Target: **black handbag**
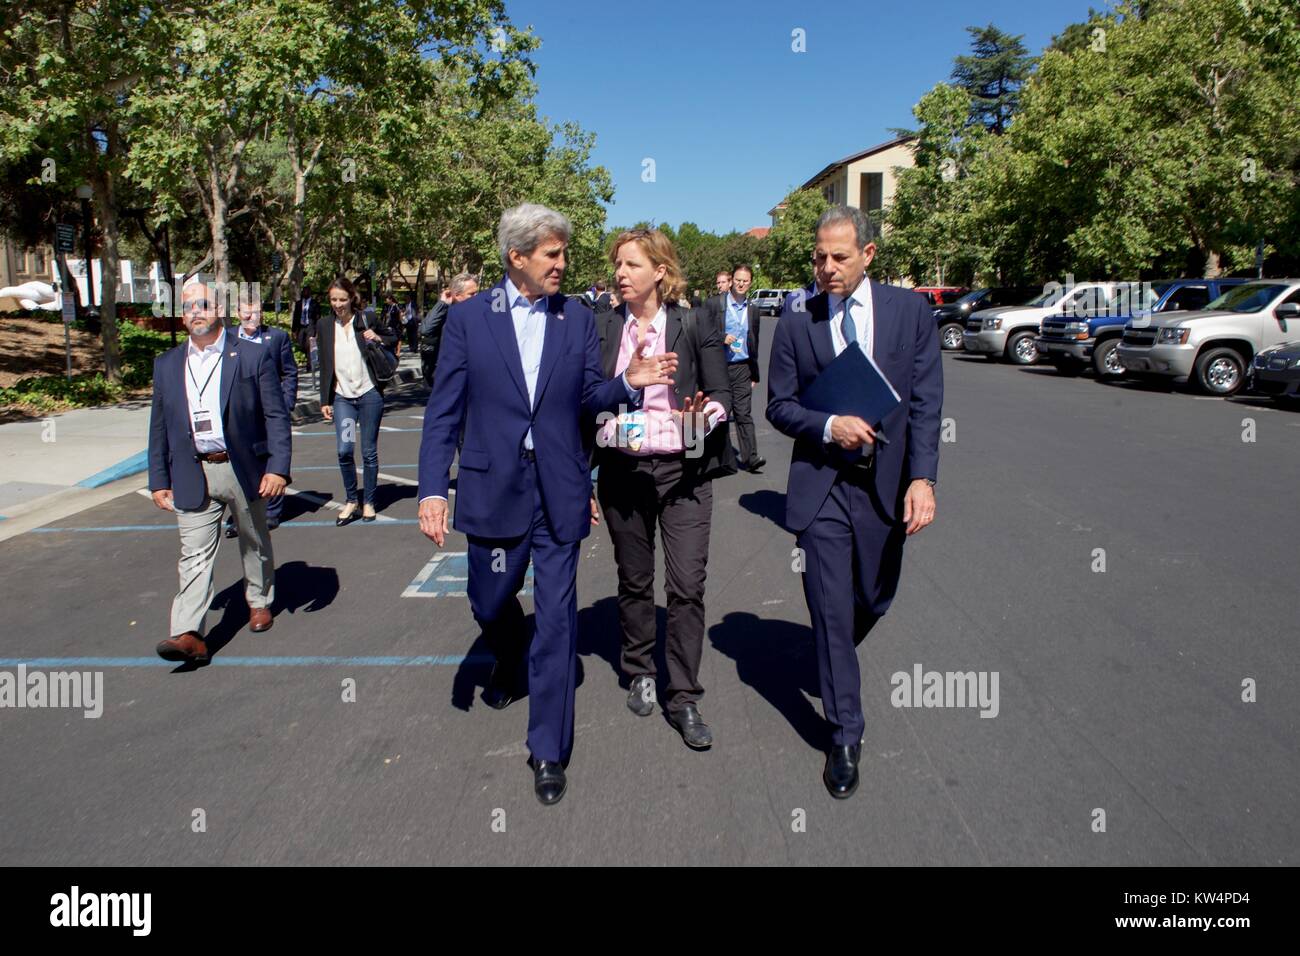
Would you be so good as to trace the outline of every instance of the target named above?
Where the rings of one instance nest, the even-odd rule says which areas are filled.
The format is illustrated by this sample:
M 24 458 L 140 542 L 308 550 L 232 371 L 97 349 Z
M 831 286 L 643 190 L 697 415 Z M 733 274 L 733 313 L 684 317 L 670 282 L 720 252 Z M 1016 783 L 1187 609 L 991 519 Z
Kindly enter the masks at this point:
M 398 360 L 393 352 L 386 347 L 382 342 L 365 340 L 365 359 L 377 385 L 387 385 L 395 378 L 398 368 Z M 370 328 L 366 316 L 362 312 L 361 317 L 363 331 Z

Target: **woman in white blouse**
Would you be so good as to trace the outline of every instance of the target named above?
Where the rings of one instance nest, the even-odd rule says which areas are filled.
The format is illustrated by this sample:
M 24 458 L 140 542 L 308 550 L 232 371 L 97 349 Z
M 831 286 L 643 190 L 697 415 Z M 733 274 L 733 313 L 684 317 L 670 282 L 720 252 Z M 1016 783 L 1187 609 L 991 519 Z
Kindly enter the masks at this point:
M 333 314 L 320 322 L 317 333 L 320 369 L 320 393 L 324 418 L 335 422 L 338 457 L 347 502 L 336 518 L 336 526 L 348 524 L 360 517 L 365 523 L 376 519 L 374 499 L 379 469 L 377 442 L 383 411 L 383 383 L 375 376 L 367 359 L 368 343 L 378 343 L 391 351 L 396 343 L 396 337 L 388 327 L 378 323 L 371 324 L 361 311 L 358 293 L 348 278 L 340 277 L 329 286 L 327 297 Z M 361 444 L 364 499 L 358 495 L 354 453 L 358 438 Z

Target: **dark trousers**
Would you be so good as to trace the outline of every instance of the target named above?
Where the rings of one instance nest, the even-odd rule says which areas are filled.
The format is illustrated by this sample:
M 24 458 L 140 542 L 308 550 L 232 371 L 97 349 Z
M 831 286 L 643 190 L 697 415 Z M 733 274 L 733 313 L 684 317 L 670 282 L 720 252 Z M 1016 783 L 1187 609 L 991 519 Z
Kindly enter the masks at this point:
M 599 470 L 598 495 L 615 551 L 619 582 L 618 601 L 622 634 L 621 670 L 630 678 L 656 675 L 653 654 L 656 637 L 655 586 L 655 532 L 657 524 L 664 543 L 667 603 L 667 627 L 665 652 L 668 674 L 665 708 L 671 713 L 700 700 L 704 692 L 698 680 L 704 637 L 704 594 L 712 509 L 711 482 L 693 483 L 683 482 L 683 460 L 678 456 L 637 457 L 619 454 L 605 457 Z
M 406 323 L 406 339 L 409 350 L 414 353 L 418 350 L 418 321 L 414 321 Z
M 435 368 L 435 353 L 423 350 L 420 352 L 422 373 L 426 386 L 432 387 Z
M 536 760 L 567 761 L 573 747 L 577 619 L 576 575 L 581 542 L 556 542 L 546 518 L 534 468 L 529 471 L 534 510 L 531 526 L 522 536 L 505 539 L 468 537 L 469 578 L 467 592 L 474 617 L 499 665 L 518 675 L 525 649 L 524 616 L 518 598 L 531 558 L 534 574 L 535 633 L 527 654 L 527 684 L 529 699 L 528 748 Z
M 736 436 L 739 447 L 741 464 L 745 466 L 758 456 L 755 431 L 752 415 L 752 397 L 753 389 L 750 367 L 746 361 L 728 363 L 728 373 L 731 385 L 732 411 L 730 418 L 732 425 L 732 433 Z
M 373 505 L 379 469 L 377 443 L 384 406 L 382 395 L 373 388 L 356 399 L 351 399 L 336 394 L 333 407 L 338 458 L 347 501 L 361 502 L 357 487 L 354 451 L 359 438 L 362 454 L 364 503 Z
M 897 588 L 905 535 L 904 525 L 890 522 L 882 514 L 871 474 L 843 468 L 815 519 L 796 539 L 805 559 L 803 584 L 814 636 L 823 709 L 836 745 L 857 744 L 865 731 L 856 646 L 890 606 Z
M 308 370 L 312 369 L 310 341 L 312 334 L 312 330 L 307 326 L 302 326 L 296 334 L 296 341 L 304 354 L 305 366 Z

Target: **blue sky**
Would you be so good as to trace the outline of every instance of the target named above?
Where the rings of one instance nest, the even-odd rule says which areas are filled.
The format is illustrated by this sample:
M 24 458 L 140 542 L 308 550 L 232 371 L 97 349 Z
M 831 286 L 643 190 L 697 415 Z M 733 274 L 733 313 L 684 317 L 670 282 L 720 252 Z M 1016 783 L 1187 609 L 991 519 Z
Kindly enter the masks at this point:
M 553 122 L 574 120 L 597 137 L 593 160 L 611 170 L 616 192 L 607 223 L 612 226 L 650 220 L 677 225 L 686 219 L 718 232 L 769 225 L 768 209 L 830 162 L 890 138 L 890 128 L 913 126 L 911 108 L 926 90 L 950 77 L 953 56 L 970 51 L 966 26 L 991 23 L 1019 35 L 1034 55 L 1068 24 L 1087 19 L 1089 0 L 906 0 L 900 3 L 803 0 L 634 0 L 505 0 L 515 26 L 530 26 L 543 43 L 536 55 L 539 110 Z M 807 52 L 792 52 L 792 30 L 805 30 Z M 643 161 L 655 160 L 655 182 L 642 182 Z M 1106 0 L 1091 0 L 1095 8 L 1107 8 Z

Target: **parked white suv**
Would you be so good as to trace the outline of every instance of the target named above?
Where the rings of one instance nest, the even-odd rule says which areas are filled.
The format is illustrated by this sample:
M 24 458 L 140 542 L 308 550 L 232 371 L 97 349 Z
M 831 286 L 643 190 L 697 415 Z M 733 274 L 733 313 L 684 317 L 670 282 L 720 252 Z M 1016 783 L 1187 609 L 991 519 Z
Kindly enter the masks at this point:
M 1038 361 L 1040 354 L 1035 343 L 1044 318 L 1066 315 L 1084 316 L 1103 307 L 1113 296 L 1117 282 L 1084 282 L 1062 286 L 1051 282 L 1043 293 L 1024 305 L 988 309 L 973 313 L 967 321 L 962 343 L 966 351 L 995 359 L 1003 357 L 1014 364 L 1031 365 Z
M 1129 373 L 1170 377 L 1178 383 L 1191 381 L 1208 394 L 1229 396 L 1241 389 L 1249 366 L 1258 351 L 1300 338 L 1300 279 L 1257 280 L 1233 287 L 1200 311 L 1153 316 L 1128 322 L 1116 352 L 1119 361 Z

